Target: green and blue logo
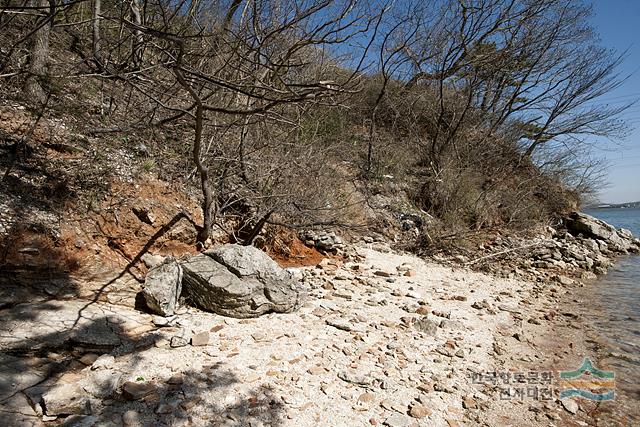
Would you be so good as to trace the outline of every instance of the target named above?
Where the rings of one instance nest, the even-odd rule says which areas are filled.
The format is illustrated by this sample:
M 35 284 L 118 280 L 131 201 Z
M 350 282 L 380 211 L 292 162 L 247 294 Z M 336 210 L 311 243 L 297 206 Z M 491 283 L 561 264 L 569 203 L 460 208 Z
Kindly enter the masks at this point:
M 559 386 L 560 394 L 560 398 L 580 397 L 591 400 L 598 401 L 603 401 L 614 400 L 615 396 L 615 376 L 614 372 L 604 371 L 597 369 L 593 364 L 589 358 L 585 358 L 581 366 L 577 370 L 560 372 L 560 382 Z

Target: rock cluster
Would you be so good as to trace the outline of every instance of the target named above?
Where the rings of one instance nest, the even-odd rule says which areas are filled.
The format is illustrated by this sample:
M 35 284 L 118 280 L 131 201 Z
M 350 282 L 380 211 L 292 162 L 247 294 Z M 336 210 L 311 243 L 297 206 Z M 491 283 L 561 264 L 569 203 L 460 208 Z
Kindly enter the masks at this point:
M 343 239 L 332 232 L 328 232 L 308 230 L 300 233 L 300 238 L 304 241 L 307 246 L 314 247 L 325 253 L 336 253 L 345 247 Z
M 605 274 L 617 255 L 640 251 L 640 241 L 627 230 L 616 228 L 600 220 L 586 214 L 575 212 L 568 216 L 565 222 L 565 227 L 559 230 L 549 229 L 547 234 L 530 239 L 509 237 L 504 239 L 498 238 L 491 244 L 481 246 L 480 249 L 489 252 L 488 256 L 477 258 L 482 261 L 484 257 L 488 262 L 483 266 L 493 272 L 532 278 L 543 278 L 548 275 L 576 275 L 585 278 L 593 277 L 594 274 Z M 492 257 L 491 253 L 503 255 L 498 258 Z
M 636 252 L 640 249 L 640 240 L 636 239 L 630 231 L 625 229 L 617 229 L 613 226 L 603 221 L 586 214 L 578 212 L 573 212 L 565 221 L 568 230 L 574 235 L 588 239 L 590 238 L 595 240 L 601 250 L 603 249 L 621 253 Z

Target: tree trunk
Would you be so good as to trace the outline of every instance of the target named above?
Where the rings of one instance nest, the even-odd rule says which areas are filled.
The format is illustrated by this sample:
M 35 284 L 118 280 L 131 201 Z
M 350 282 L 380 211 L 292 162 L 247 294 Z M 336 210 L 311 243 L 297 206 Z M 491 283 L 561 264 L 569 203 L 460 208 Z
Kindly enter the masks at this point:
M 100 32 L 101 8 L 101 0 L 94 0 L 93 25 L 92 29 L 93 45 L 92 44 L 94 58 L 101 72 L 103 69 L 104 65 L 101 53 L 101 36 Z
M 265 214 L 249 232 L 247 236 L 242 243 L 243 246 L 251 246 L 256 238 L 260 233 L 274 211 L 272 210 Z
M 144 40 L 142 31 L 139 29 L 134 29 L 134 36 L 132 44 L 132 56 L 133 64 L 135 69 L 140 69 L 142 62 L 142 52 Z M 140 5 L 139 0 L 131 0 L 130 5 L 133 21 L 139 27 L 143 25 L 142 18 L 141 9 Z
M 36 25 L 42 25 L 35 33 L 32 37 L 28 70 L 28 76 L 25 85 L 25 92 L 30 99 L 42 104 L 46 99 L 46 94 L 42 82 L 46 74 L 49 51 L 49 40 L 51 24 L 49 13 L 37 21 Z M 44 12 L 49 5 L 48 0 L 31 0 L 30 5 L 33 7 L 40 7 L 39 11 Z M 42 26 L 43 18 L 48 21 Z
M 209 172 L 207 167 L 204 163 L 202 157 L 202 142 L 203 112 L 202 104 L 199 99 L 197 100 L 196 115 L 195 134 L 193 152 L 193 159 L 200 176 L 201 188 L 203 195 L 203 202 L 202 206 L 203 216 L 203 228 L 199 231 L 197 239 L 199 243 L 205 243 L 209 237 L 213 224 L 213 214 L 214 200 L 212 187 L 209 178 Z

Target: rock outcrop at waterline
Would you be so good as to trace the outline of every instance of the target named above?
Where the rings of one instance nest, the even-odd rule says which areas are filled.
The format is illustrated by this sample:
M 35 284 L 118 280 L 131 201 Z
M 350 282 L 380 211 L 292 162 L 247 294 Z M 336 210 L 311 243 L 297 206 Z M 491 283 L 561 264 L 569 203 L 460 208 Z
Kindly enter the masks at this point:
M 568 230 L 574 235 L 582 236 L 604 242 L 609 250 L 616 252 L 637 252 L 640 248 L 640 241 L 634 237 L 630 231 L 625 229 L 619 229 L 603 221 L 589 215 L 579 212 L 574 212 L 567 217 L 565 222 Z

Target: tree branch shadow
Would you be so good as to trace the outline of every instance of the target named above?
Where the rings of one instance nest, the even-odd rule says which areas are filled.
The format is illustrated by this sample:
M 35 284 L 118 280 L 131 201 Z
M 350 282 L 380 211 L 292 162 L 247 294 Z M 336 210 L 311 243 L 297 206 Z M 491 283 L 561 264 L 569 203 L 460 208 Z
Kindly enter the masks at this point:
M 157 331 L 132 337 L 129 332 L 107 316 L 91 319 L 78 327 L 38 335 L 7 343 L 5 336 L 0 343 L 0 423 L 10 426 L 41 425 L 42 414 L 54 414 L 67 425 L 107 425 L 166 426 L 182 425 L 277 426 L 282 423 L 284 404 L 267 385 L 245 388 L 242 393 L 237 390 L 242 381 L 234 371 L 221 362 L 196 368 L 180 369 L 182 356 L 179 349 L 159 349 L 153 345 L 163 336 Z M 92 409 L 72 414 L 58 414 L 47 405 L 56 399 L 50 397 L 54 390 L 66 384 L 78 391 L 73 398 L 89 402 L 84 406 Z M 114 354 L 114 359 L 97 367 L 87 363 L 83 355 Z M 108 330 L 115 339 L 111 345 L 97 345 L 88 338 L 103 334 Z M 146 390 L 137 396 L 128 395 L 125 390 L 133 383 Z M 164 376 L 156 370 L 149 370 L 150 363 L 166 367 Z M 2 313 L 3 321 L 20 307 Z M 170 377 L 165 377 L 167 372 L 177 371 Z M 47 329 L 42 324 L 37 330 Z M 62 394 L 61 400 L 70 399 Z

